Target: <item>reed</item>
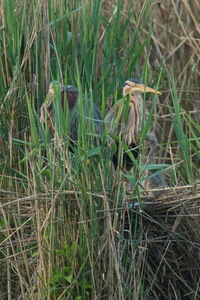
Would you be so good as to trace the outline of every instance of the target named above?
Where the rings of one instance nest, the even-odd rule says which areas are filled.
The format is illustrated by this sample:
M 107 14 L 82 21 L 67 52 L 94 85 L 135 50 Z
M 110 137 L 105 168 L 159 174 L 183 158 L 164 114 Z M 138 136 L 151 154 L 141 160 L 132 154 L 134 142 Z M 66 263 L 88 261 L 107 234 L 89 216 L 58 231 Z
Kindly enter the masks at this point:
M 0 67 L 1 72 L 0 85 L 0 285 L 1 299 L 195 299 L 199 298 L 199 255 L 200 229 L 199 214 L 200 192 L 199 181 L 200 175 L 199 74 L 198 1 L 161 1 L 96 1 L 30 0 L 26 1 L 0 1 L 0 44 L 1 48 Z M 147 84 L 162 91 L 161 97 L 144 96 L 145 106 L 149 113 L 141 135 L 140 146 L 140 157 L 129 175 L 120 170 L 113 171 L 111 158 L 116 146 L 107 142 L 109 138 L 105 128 L 100 146 L 95 143 L 93 116 L 86 120 L 83 106 L 80 100 L 78 141 L 73 153 L 69 151 L 69 136 L 68 111 L 62 109 L 58 88 L 53 107 L 53 135 L 48 125 L 43 126 L 40 121 L 40 108 L 46 97 L 50 80 L 75 85 L 100 108 L 103 116 L 122 95 L 122 87 L 124 80 L 131 77 L 139 77 Z M 150 178 L 147 172 L 151 169 L 163 174 L 169 187 L 161 190 L 144 190 L 141 185 Z M 147 131 L 155 130 L 159 145 L 153 166 L 147 164 L 148 145 L 145 141 Z M 125 180 L 130 182 L 130 189 L 126 187 Z M 89 122 L 90 130 L 86 130 Z

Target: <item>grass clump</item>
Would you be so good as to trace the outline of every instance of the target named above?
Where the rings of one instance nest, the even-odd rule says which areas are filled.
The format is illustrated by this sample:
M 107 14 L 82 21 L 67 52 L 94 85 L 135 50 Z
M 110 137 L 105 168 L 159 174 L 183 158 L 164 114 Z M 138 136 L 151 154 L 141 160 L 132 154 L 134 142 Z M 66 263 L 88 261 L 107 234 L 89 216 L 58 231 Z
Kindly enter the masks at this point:
M 17 1 L 1 2 L 1 21 L 0 42 L 1 50 L 0 67 L 2 76 L 0 80 L 0 251 L 0 294 L 3 299 L 199 299 L 199 259 L 198 255 L 200 235 L 199 225 L 199 204 L 200 198 L 199 175 L 199 94 L 198 79 L 197 8 L 194 0 L 189 7 L 185 2 L 171 1 L 171 6 L 153 1 L 135 1 L 130 5 L 130 1 L 40 1 L 22 2 Z M 78 140 L 73 152 L 69 151 L 70 141 L 69 111 L 62 108 L 58 88 L 53 106 L 53 130 L 40 122 L 40 107 L 45 101 L 50 81 L 58 80 L 62 84 L 71 84 L 78 87 L 80 95 L 84 94 L 101 109 L 102 117 L 122 95 L 122 83 L 130 77 L 141 77 L 145 83 L 160 90 L 163 95 L 152 100 L 151 95 L 145 95 L 145 105 L 150 111 L 141 136 L 140 157 L 130 175 L 118 170 L 114 173 L 111 158 L 114 150 L 105 129 L 102 135 L 103 143 L 97 146 L 95 139 L 93 116 L 85 117 L 85 107 L 80 100 L 79 117 Z M 169 187 L 157 192 L 141 188 L 143 180 L 149 178 L 145 173 L 150 167 L 163 172 Z M 153 166 L 146 166 L 148 150 L 144 140 L 148 131 L 153 129 L 160 142 Z M 126 189 L 125 178 L 131 182 L 131 189 Z

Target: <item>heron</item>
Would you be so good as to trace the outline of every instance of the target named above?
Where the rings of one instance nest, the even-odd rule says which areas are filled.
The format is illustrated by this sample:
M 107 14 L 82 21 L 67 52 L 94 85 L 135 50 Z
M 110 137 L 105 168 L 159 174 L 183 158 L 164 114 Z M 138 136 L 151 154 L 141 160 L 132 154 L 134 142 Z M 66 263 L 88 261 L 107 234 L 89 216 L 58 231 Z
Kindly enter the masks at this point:
M 161 93 L 152 88 L 145 85 L 138 79 L 134 78 L 129 78 L 125 83 L 123 89 L 123 98 L 117 101 L 107 114 L 105 118 L 105 122 L 108 129 L 108 133 L 112 136 L 119 137 L 123 143 L 127 145 L 128 151 L 123 151 L 122 158 L 122 168 L 128 171 L 132 168 L 134 164 L 128 152 L 129 150 L 133 155 L 136 160 L 139 153 L 138 145 L 139 147 L 140 135 L 142 130 L 143 120 L 144 102 L 141 94 L 147 92 L 155 94 L 160 95 Z M 119 140 L 116 139 L 116 151 L 113 157 L 113 161 L 115 170 L 119 164 Z
M 158 172 L 158 171 L 156 168 L 152 170 L 147 171 L 149 176 L 147 180 L 146 188 L 149 189 L 155 189 L 162 188 L 166 187 L 166 182 L 164 177 L 162 173 Z M 154 156 L 156 152 L 157 148 L 157 143 L 158 145 L 157 139 L 154 133 L 152 132 L 148 134 L 146 138 L 150 145 L 150 150 L 148 156 L 148 164 L 153 164 L 154 162 Z M 158 193 L 160 193 L 159 190 Z
M 80 95 L 78 88 L 74 86 L 70 85 L 62 86 L 58 87 L 58 82 L 52 82 L 49 87 L 49 90 L 47 95 L 46 100 L 43 104 L 40 111 L 40 121 L 43 125 L 45 122 L 45 116 L 47 115 L 48 126 L 52 129 L 55 127 L 53 116 L 53 102 L 56 96 L 55 89 L 60 92 L 61 104 L 63 111 L 67 105 L 69 120 L 70 143 L 69 150 L 73 152 L 73 147 L 77 144 L 78 138 L 79 114 L 80 110 L 78 108 L 80 101 L 83 101 L 83 115 L 85 123 L 87 123 L 86 130 L 88 134 L 92 134 L 89 131 L 91 127 L 89 124 L 94 124 L 94 131 L 93 133 L 95 137 L 96 141 L 101 137 L 102 133 L 102 122 L 101 113 L 98 107 L 88 98 L 84 95 Z

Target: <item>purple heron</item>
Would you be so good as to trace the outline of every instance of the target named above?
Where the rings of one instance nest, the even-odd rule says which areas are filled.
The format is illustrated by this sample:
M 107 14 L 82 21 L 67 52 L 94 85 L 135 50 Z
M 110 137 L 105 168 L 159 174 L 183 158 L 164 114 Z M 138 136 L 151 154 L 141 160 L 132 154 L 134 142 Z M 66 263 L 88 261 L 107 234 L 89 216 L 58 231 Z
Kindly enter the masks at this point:
M 122 142 L 128 146 L 128 151 L 123 150 L 122 159 L 122 167 L 126 170 L 130 170 L 134 164 L 128 152 L 130 150 L 136 160 L 138 156 L 139 152 L 138 148 L 140 139 L 140 134 L 142 130 L 144 104 L 142 94 L 146 92 L 157 94 L 161 94 L 161 93 L 152 88 L 144 85 L 140 80 L 133 78 L 126 80 L 123 89 L 123 98 L 117 101 L 107 114 L 105 118 L 105 122 L 108 129 L 108 133 L 112 136 L 118 137 L 115 139 L 116 141 L 117 150 L 113 157 L 113 161 L 115 168 L 119 165 L 119 142 L 117 139 L 119 137 L 121 138 Z
M 166 187 L 166 182 L 164 177 L 162 173 L 160 173 L 157 169 L 153 169 L 148 171 L 149 178 L 147 180 L 147 184 L 146 188 L 149 189 L 153 189 Z M 147 136 L 147 141 L 148 141 L 150 146 L 150 150 L 148 156 L 148 164 L 153 164 L 154 162 L 154 156 L 156 152 L 157 148 L 157 139 L 154 133 L 149 133 Z
M 43 125 L 45 121 L 45 116 L 46 116 L 48 124 L 50 128 L 55 130 L 55 126 L 53 118 L 53 103 L 57 94 L 56 95 L 55 89 L 60 92 L 61 104 L 63 111 L 67 105 L 69 120 L 69 128 L 70 136 L 69 138 L 71 143 L 69 148 L 72 152 L 74 147 L 78 140 L 78 130 L 79 118 L 80 112 L 78 108 L 80 101 L 83 101 L 83 108 L 82 112 L 85 123 L 87 123 L 86 130 L 86 134 L 90 134 L 90 129 L 89 123 L 92 123 L 94 127 L 94 131 L 95 132 L 91 133 L 97 136 L 96 141 L 102 134 L 102 124 L 101 113 L 97 106 L 88 98 L 87 99 L 84 95 L 80 95 L 78 88 L 74 86 L 69 85 L 63 86 L 58 87 L 56 82 L 50 84 L 49 90 L 47 95 L 46 102 L 42 105 L 41 109 L 40 120 Z

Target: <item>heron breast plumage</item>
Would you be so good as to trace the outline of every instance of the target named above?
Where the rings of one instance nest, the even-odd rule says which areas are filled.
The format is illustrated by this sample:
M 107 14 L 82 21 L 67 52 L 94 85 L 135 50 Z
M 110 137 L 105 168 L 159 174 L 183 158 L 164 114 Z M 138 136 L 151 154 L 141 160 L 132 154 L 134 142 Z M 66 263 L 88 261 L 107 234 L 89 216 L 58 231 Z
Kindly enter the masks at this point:
M 115 106 L 108 113 L 105 119 L 108 129 L 109 133 L 114 135 L 119 136 L 121 135 L 122 139 L 127 145 L 136 144 L 137 144 L 137 138 L 140 134 L 142 127 L 142 121 L 143 101 L 141 96 L 137 97 L 131 95 L 130 99 L 128 111 L 127 116 L 125 116 L 125 108 L 122 108 L 122 110 L 120 116 L 118 116 L 118 113 L 120 109 L 121 103 L 122 105 L 122 100 L 117 101 Z M 123 103 L 124 107 L 126 106 L 126 103 Z

